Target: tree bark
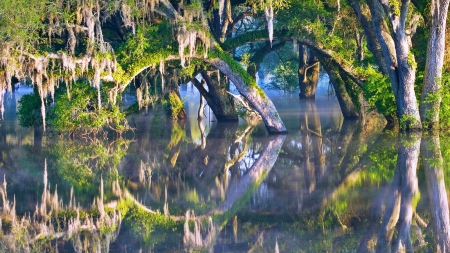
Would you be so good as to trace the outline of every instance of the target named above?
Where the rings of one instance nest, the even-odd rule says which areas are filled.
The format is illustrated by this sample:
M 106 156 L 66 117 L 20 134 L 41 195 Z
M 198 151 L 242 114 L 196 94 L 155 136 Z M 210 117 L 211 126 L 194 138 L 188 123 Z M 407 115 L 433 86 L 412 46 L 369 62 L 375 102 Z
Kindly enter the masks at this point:
M 221 77 L 214 76 L 210 76 L 207 71 L 202 71 L 201 73 L 204 80 L 208 88 L 208 92 L 198 80 L 194 78 L 191 80 L 194 85 L 205 99 L 219 122 L 233 121 L 237 121 L 238 119 L 237 111 L 236 111 L 233 99 L 227 92 L 227 88 L 225 84 L 219 83 L 219 80 L 225 81 L 225 78 Z
M 309 50 L 309 58 L 308 55 L 308 49 L 304 44 L 299 47 L 299 66 L 298 73 L 300 93 L 299 96 L 302 99 L 315 99 L 315 95 L 318 83 L 320 67 L 319 61 L 315 55 L 313 50 Z
M 382 52 L 382 48 L 376 36 L 374 29 L 371 28 L 371 20 L 370 12 L 366 10 L 368 6 L 362 6 L 360 1 L 354 0 L 348 0 L 348 1 L 355 13 L 361 26 L 363 29 L 367 44 L 368 49 L 372 52 L 376 60 L 379 65 L 379 69 L 382 73 L 386 75 L 389 73 L 384 56 Z
M 332 63 L 326 59 L 319 58 L 325 70 L 328 74 L 330 81 L 333 85 L 334 90 L 340 106 L 344 118 L 349 119 L 357 119 L 363 117 L 362 104 L 362 90 L 358 86 L 348 79 L 344 79 L 346 76 L 342 76 L 338 68 Z M 349 94 L 349 89 L 346 87 L 349 87 L 353 94 Z
M 445 49 L 446 22 L 448 9 L 450 1 L 448 0 L 431 0 L 431 26 L 428 43 L 424 79 L 421 98 L 421 103 L 420 114 L 422 122 L 423 122 L 430 127 L 434 127 L 439 125 L 439 111 L 441 100 L 440 88 L 441 86 L 442 70 L 444 61 Z
M 261 90 L 258 92 L 257 88 L 248 86 L 244 81 L 243 77 L 238 73 L 237 73 L 224 61 L 218 58 L 205 60 L 213 66 L 220 70 L 223 73 L 231 80 L 241 95 L 243 95 L 249 102 L 252 107 L 260 114 L 267 129 L 270 134 L 284 134 L 288 132 L 278 113 L 273 103 L 269 97 Z M 263 92 L 261 95 L 261 91 Z
M 381 50 L 383 57 L 379 57 L 372 46 L 368 47 L 373 53 L 382 70 L 385 65 L 391 82 L 396 100 L 397 110 L 397 114 L 403 128 L 407 130 L 412 129 L 419 129 L 422 127 L 414 88 L 416 62 L 410 50 L 409 40 L 411 35 L 406 33 L 406 22 L 410 0 L 405 0 L 390 4 L 389 0 L 371 0 L 367 2 L 372 19 L 372 27 L 364 26 L 365 22 L 364 18 L 360 18 L 359 20 L 366 32 L 368 40 L 373 40 L 367 44 L 380 45 Z M 356 13 L 360 12 L 361 4 L 353 0 L 349 0 Z M 375 38 L 369 34 L 372 30 L 375 34 Z M 389 20 L 389 26 L 385 20 Z M 392 8 L 397 10 L 395 12 Z

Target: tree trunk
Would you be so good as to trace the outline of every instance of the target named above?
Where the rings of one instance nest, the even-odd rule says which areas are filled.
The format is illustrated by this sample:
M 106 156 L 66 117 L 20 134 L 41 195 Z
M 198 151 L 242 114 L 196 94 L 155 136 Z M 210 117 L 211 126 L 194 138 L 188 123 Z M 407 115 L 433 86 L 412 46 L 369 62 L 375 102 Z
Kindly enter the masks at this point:
M 362 90 L 355 84 L 350 80 L 341 75 L 339 69 L 326 59 L 320 59 L 325 70 L 329 74 L 330 81 L 333 85 L 334 90 L 340 106 L 344 118 L 349 119 L 355 119 L 363 117 L 362 102 Z M 351 91 L 352 93 L 348 92 Z
M 228 77 L 233 83 L 241 95 L 245 97 L 252 107 L 260 114 L 267 129 L 270 134 L 283 134 L 287 133 L 287 130 L 270 98 L 266 95 L 262 89 L 258 87 L 254 87 L 249 85 L 244 81 L 243 72 L 237 74 L 236 70 L 232 69 L 228 63 L 218 58 L 205 60 L 218 69 Z M 256 83 L 252 84 L 256 86 Z
M 357 47 L 356 50 L 356 59 L 360 62 L 364 61 L 364 41 L 364 35 L 362 35 L 360 34 L 358 29 L 356 27 L 355 32 L 355 39 Z
M 198 115 L 197 119 L 200 121 L 202 120 L 203 116 L 202 116 L 204 112 L 205 106 L 203 98 L 203 97 L 200 93 L 200 102 L 198 110 Z
M 351 5 L 358 16 L 366 35 L 369 41 L 367 45 L 378 45 L 380 46 L 383 57 L 377 56 L 378 52 L 371 46 L 369 46 L 382 70 L 386 67 L 387 73 L 389 76 L 396 100 L 398 118 L 402 127 L 407 130 L 412 129 L 421 129 L 421 124 L 420 117 L 414 89 L 416 63 L 408 42 L 410 34 L 406 34 L 406 21 L 410 0 L 398 1 L 392 5 L 386 0 L 381 1 L 375 0 L 366 1 L 368 5 L 372 19 L 372 26 L 368 27 L 364 17 L 361 13 L 361 4 L 353 0 L 350 0 Z M 373 30 L 375 37 L 370 35 Z M 389 27 L 386 20 L 391 22 Z M 398 11 L 392 10 L 398 7 Z
M 439 126 L 439 111 L 441 100 L 440 90 L 442 74 L 442 70 L 444 61 L 445 47 L 446 23 L 449 4 L 450 0 L 431 0 L 431 26 L 428 43 L 425 70 L 424 81 L 422 90 L 420 114 L 422 122 L 431 127 Z
M 233 121 L 237 121 L 238 119 L 237 111 L 236 111 L 233 99 L 227 92 L 227 88 L 225 83 L 225 78 L 216 76 L 220 73 L 212 74 L 215 76 L 211 76 L 205 71 L 200 72 L 208 88 L 208 92 L 203 86 L 204 85 L 194 78 L 192 82 L 197 89 L 198 89 L 200 93 L 206 100 L 208 105 L 211 109 L 219 122 Z M 219 78 L 221 81 L 223 84 L 219 83 Z
M 367 10 L 367 6 L 362 6 L 358 0 L 347 0 L 353 9 L 364 32 L 365 37 L 367 42 L 367 47 L 373 54 L 376 60 L 379 65 L 379 68 L 382 73 L 386 75 L 389 73 L 384 56 L 382 52 L 382 48 L 376 36 L 374 29 L 372 29 L 370 17 Z
M 415 79 L 415 68 L 410 61 L 416 61 L 410 57 L 414 57 L 410 51 L 406 35 L 404 30 L 400 30 L 396 37 L 397 41 L 396 45 L 398 64 L 398 71 L 399 85 L 396 97 L 398 118 L 400 119 L 400 126 L 406 130 L 413 129 L 421 129 L 421 123 L 418 105 L 414 89 Z
M 299 67 L 298 72 L 300 93 L 299 96 L 302 99 L 315 99 L 315 95 L 318 83 L 319 73 L 320 67 L 318 59 L 315 55 L 313 50 L 310 50 L 310 55 L 308 58 L 308 51 L 306 46 L 302 45 L 299 48 Z

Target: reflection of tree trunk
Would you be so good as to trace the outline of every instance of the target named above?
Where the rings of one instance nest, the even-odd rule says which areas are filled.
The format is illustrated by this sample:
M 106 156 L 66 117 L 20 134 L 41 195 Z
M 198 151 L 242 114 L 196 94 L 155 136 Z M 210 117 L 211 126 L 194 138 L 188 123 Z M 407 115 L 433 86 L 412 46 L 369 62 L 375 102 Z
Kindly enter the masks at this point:
M 335 154 L 333 154 L 333 158 L 331 164 L 332 164 L 337 167 L 339 167 L 344 159 L 347 153 L 348 146 L 353 139 L 357 139 L 354 136 L 355 133 L 360 133 L 357 128 L 361 129 L 361 125 L 359 121 L 345 120 L 344 121 L 340 130 L 339 135 L 337 142 L 337 146 L 338 145 L 335 149 Z
M 305 107 L 306 109 L 301 111 L 300 118 L 301 137 L 302 149 L 302 155 L 304 159 L 302 160 L 305 170 L 305 182 L 306 186 L 309 190 L 310 194 L 315 188 L 316 181 L 320 179 L 323 176 L 325 168 L 325 158 L 323 150 L 322 139 L 321 124 L 320 119 L 315 103 L 310 101 L 306 101 Z M 312 150 L 314 158 L 314 163 L 312 164 L 310 160 L 310 141 L 312 145 Z
M 450 248 L 450 226 L 449 215 L 448 200 L 445 186 L 443 168 L 443 161 L 440 149 L 439 134 L 432 134 L 430 137 L 424 138 L 421 147 L 422 160 L 424 165 L 427 184 L 431 204 L 431 208 L 437 246 L 436 252 L 449 252 Z
M 308 190 L 310 194 L 315 188 L 315 180 L 313 171 L 315 167 L 311 165 L 309 154 L 309 142 L 308 121 L 307 113 L 306 113 L 302 115 L 301 114 L 300 119 L 301 138 L 302 150 L 302 157 L 303 155 L 302 165 L 304 166 L 305 172 L 305 186 Z
M 397 221 L 399 222 L 397 239 L 394 245 L 394 252 L 401 250 L 412 251 L 412 245 L 410 235 L 410 229 L 413 212 L 412 199 L 418 188 L 416 172 L 417 169 L 420 143 L 420 133 L 410 133 L 401 140 L 399 144 L 397 164 L 385 213 L 378 235 L 377 252 L 388 252 L 389 248 Z
M 221 123 L 214 126 L 206 138 L 206 142 L 200 147 L 187 154 L 189 161 L 187 161 L 189 165 L 186 170 L 188 174 L 192 175 L 194 179 L 199 180 L 207 184 L 214 183 L 214 178 L 221 173 L 225 163 L 226 164 L 230 146 L 232 145 L 235 140 L 235 135 L 237 128 L 237 123 L 233 122 L 231 123 Z
M 413 214 L 412 199 L 418 190 L 418 182 L 416 173 L 417 169 L 420 147 L 421 137 L 419 133 L 411 133 L 406 140 L 407 142 L 405 145 L 401 144 L 399 150 L 397 164 L 397 168 L 401 170 L 401 202 L 399 224 L 397 240 L 394 246 L 394 251 L 397 252 L 400 250 L 412 251 L 412 244 L 410 234 L 411 222 Z M 401 140 L 405 143 L 405 138 Z
M 388 187 L 383 187 L 383 188 L 380 192 L 375 200 L 372 204 L 370 210 L 371 214 L 369 220 L 368 229 L 361 242 L 358 248 L 357 252 L 360 253 L 372 252 L 368 250 L 369 244 L 373 236 L 376 232 L 379 226 L 385 206 L 384 201 L 390 193 Z
M 376 252 L 390 252 L 390 244 L 398 218 L 400 209 L 400 200 L 401 174 L 398 163 L 397 161 L 397 166 L 392 182 L 391 187 L 389 191 L 389 198 L 387 199 L 386 210 L 383 217 L 382 223 L 378 232 L 378 239 L 377 243 Z
M 306 46 L 302 45 L 299 48 L 299 66 L 298 73 L 300 93 L 299 96 L 302 99 L 314 99 L 318 83 L 319 73 L 320 67 L 319 62 L 317 58 L 312 50 L 309 51 L 309 58 L 308 55 L 308 51 Z
M 283 144 L 285 139 L 285 135 L 281 135 L 277 136 L 270 136 L 270 141 L 265 145 L 263 150 L 257 160 L 253 164 L 246 174 L 234 185 L 230 185 L 229 190 L 226 195 L 226 199 L 219 207 L 215 209 L 212 213 L 218 214 L 222 214 L 230 210 L 236 202 L 246 196 L 246 193 L 253 188 L 258 186 L 259 183 L 261 183 L 265 176 L 269 173 L 278 157 L 278 152 L 281 148 Z
M 305 198 L 303 205 L 308 211 L 323 206 L 341 184 L 346 181 L 347 178 L 352 176 L 352 173 L 355 169 L 354 164 L 342 163 L 348 157 L 360 157 L 364 151 L 362 147 L 353 147 L 349 149 L 350 143 L 357 143 L 360 137 L 358 129 L 362 128 L 358 124 L 359 121 L 344 121 L 338 141 L 339 148 L 334 152 L 337 152 L 333 156 L 328 170 L 323 172 L 321 177 L 316 182 L 316 188 L 321 190 L 316 190 L 312 192 L 307 196 Z M 340 168 L 346 168 L 344 170 Z M 317 177 L 317 170 L 316 175 Z
M 200 130 L 201 138 L 201 149 L 204 150 L 206 146 L 206 137 L 204 121 L 201 119 L 198 120 L 198 125 Z
M 42 148 L 42 138 L 43 136 L 42 129 L 38 127 L 35 127 L 34 130 L 34 147 L 37 148 Z

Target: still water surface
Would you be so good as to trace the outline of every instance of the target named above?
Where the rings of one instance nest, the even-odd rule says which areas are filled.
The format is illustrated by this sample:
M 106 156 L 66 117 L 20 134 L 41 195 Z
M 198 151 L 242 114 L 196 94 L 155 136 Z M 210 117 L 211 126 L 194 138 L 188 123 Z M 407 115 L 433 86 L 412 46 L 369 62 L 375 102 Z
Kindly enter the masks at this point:
M 182 87 L 182 96 L 189 95 L 186 103 L 189 119 L 181 122 L 166 121 L 159 110 L 153 109 L 129 120 L 136 130 L 119 137 L 108 133 L 100 138 L 70 138 L 51 132 L 47 133 L 19 127 L 15 112 L 22 89 L 7 96 L 5 118 L 0 124 L 0 176 L 4 182 L 0 188 L 1 202 L 0 251 L 117 252 L 295 252 L 395 252 L 405 244 L 408 249 L 420 252 L 435 252 L 448 245 L 448 168 L 450 144 L 446 136 L 397 135 L 382 128 L 365 125 L 358 121 L 343 121 L 337 102 L 331 97 L 321 97 L 313 101 L 299 101 L 297 94 L 271 93 L 272 97 L 290 134 L 283 136 L 268 136 L 260 123 L 216 123 L 207 109 L 202 123 L 196 120 L 198 94 L 189 87 Z

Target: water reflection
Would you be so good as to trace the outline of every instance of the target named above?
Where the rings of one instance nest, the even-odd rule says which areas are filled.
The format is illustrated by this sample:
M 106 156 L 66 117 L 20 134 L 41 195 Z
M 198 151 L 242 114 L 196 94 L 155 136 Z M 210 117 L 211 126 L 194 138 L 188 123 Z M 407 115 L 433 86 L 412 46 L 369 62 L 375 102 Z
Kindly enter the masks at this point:
M 444 177 L 444 164 L 441 151 L 440 139 L 438 134 L 432 133 L 428 138 L 424 138 L 421 147 L 422 158 L 424 166 L 429 198 L 430 198 L 432 221 L 436 238 L 436 252 L 448 252 L 450 249 L 450 233 L 449 235 L 450 228 L 448 200 Z
M 19 128 L 13 114 L 7 110 L 0 129 L 0 176 L 4 176 L 5 182 L 0 190 L 2 196 L 0 249 L 4 251 L 30 251 L 34 250 L 68 252 L 78 251 L 125 252 L 149 251 L 158 252 L 202 251 L 215 252 L 389 252 L 407 251 L 446 252 L 449 248 L 448 171 L 450 143 L 447 136 L 410 134 L 400 135 L 356 121 L 343 121 L 340 116 L 326 111 L 320 101 L 303 101 L 296 110 L 280 110 L 280 116 L 287 118 L 289 136 L 267 136 L 261 125 L 246 123 L 212 123 L 208 120 L 166 121 L 156 107 L 135 118 L 136 131 L 119 138 L 109 134 L 100 139 L 71 139 Z

